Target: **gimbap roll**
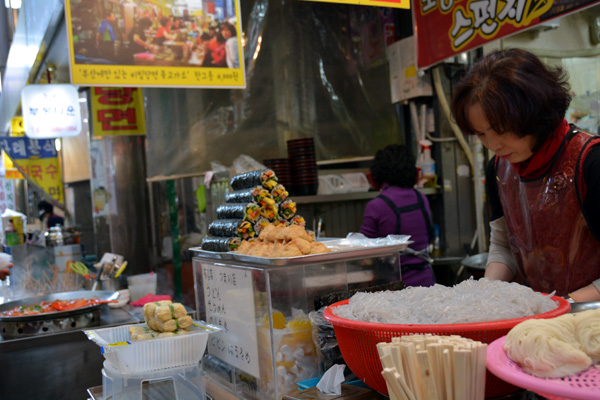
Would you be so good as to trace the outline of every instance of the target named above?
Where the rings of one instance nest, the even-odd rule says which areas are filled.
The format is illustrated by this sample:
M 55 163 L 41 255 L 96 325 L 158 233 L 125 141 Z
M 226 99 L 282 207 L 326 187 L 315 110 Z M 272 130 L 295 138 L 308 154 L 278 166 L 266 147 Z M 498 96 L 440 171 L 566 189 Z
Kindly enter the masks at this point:
M 260 235 L 260 234 L 264 228 L 270 224 L 270 222 L 267 218 L 263 217 L 260 217 L 256 222 L 254 225 L 254 229 L 256 233 L 257 236 Z
M 284 201 L 279 205 L 279 214 L 283 219 L 287 219 L 288 220 L 295 216 L 297 210 L 296 207 L 296 203 L 290 199 L 288 199 Z
M 278 226 L 278 225 L 282 225 L 282 226 L 286 227 L 290 225 L 290 221 L 284 219 L 280 217 L 275 222 L 274 220 L 273 225 Z
M 290 220 L 290 224 L 295 225 L 299 225 L 304 227 L 306 226 L 306 222 L 304 218 L 300 215 L 296 215 Z
M 203 238 L 201 246 L 202 249 L 207 251 L 220 252 L 236 251 L 239 247 L 241 243 L 241 239 L 238 237 L 228 237 L 211 236 Z
M 276 203 L 280 203 L 287 199 L 289 195 L 289 193 L 285 188 L 283 185 L 279 184 L 273 188 L 272 192 L 272 196 L 274 200 Z
M 270 191 L 260 186 L 250 188 L 228 193 L 226 197 L 226 203 L 236 203 L 241 204 L 246 203 L 250 203 L 254 202 L 261 206 L 265 204 L 275 204 Z
M 278 219 L 279 215 L 278 214 L 278 207 L 274 204 L 266 204 L 260 208 L 260 215 L 265 218 L 266 218 L 270 221 L 274 221 Z
M 269 190 L 273 189 L 277 184 L 277 178 L 273 170 L 269 169 L 261 169 L 237 175 L 232 178 L 230 184 L 234 191 L 253 187 L 259 185 L 264 187 Z
M 251 222 L 255 222 L 259 218 L 261 214 L 261 207 L 256 203 L 226 203 L 228 204 L 223 204 L 218 207 L 216 213 L 218 219 L 240 219 L 247 220 Z
M 209 234 L 213 236 L 230 237 L 238 237 L 242 239 L 247 239 L 255 236 L 252 222 L 236 219 L 225 219 L 223 220 L 216 220 L 210 223 L 208 228 Z

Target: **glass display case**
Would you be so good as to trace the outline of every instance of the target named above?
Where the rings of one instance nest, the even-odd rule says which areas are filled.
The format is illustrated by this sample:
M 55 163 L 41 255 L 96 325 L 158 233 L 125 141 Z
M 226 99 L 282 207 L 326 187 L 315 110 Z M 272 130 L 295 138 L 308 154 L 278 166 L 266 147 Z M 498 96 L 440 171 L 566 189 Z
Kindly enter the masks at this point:
M 253 399 L 278 399 L 298 388 L 296 383 L 319 375 L 317 350 L 313 338 L 312 327 L 308 314 L 313 311 L 315 297 L 378 285 L 401 280 L 400 253 L 406 246 L 396 245 L 365 248 L 357 248 L 323 254 L 289 258 L 267 258 L 239 255 L 235 253 L 215 253 L 194 249 L 193 265 L 195 282 L 196 306 L 201 318 L 223 328 L 223 332 L 211 335 L 203 362 L 205 378 L 225 388 L 238 398 Z

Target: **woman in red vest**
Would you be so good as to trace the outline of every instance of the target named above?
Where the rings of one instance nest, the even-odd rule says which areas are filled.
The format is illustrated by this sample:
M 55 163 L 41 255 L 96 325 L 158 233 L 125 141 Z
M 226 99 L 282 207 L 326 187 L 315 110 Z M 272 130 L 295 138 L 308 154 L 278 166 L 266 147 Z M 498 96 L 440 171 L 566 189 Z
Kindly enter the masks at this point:
M 493 52 L 477 62 L 456 86 L 451 106 L 454 119 L 463 132 L 476 135 L 484 146 L 495 153 L 486 170 L 486 186 L 491 212 L 491 227 L 489 255 L 485 275 L 488 279 L 513 280 L 528 285 L 537 291 L 569 297 L 576 302 L 600 301 L 600 137 L 568 124 L 565 115 L 571 99 L 569 86 L 565 72 L 559 67 L 547 66 L 531 53 L 521 49 L 507 49 Z

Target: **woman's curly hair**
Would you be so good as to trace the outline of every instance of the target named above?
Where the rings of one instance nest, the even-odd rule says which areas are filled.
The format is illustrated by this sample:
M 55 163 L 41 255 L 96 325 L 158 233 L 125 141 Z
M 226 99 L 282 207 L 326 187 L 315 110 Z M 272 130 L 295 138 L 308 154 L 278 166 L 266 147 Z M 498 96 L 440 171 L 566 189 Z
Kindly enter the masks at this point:
M 375 156 L 371 169 L 372 178 L 377 184 L 381 185 L 386 183 L 395 186 L 406 188 L 411 188 L 416 184 L 417 174 L 416 161 L 411 151 L 405 145 L 392 144 L 378 151 Z
M 560 67 L 546 65 L 532 53 L 521 49 L 506 49 L 492 52 L 474 65 L 455 87 L 451 107 L 453 118 L 462 131 L 468 134 L 474 134 L 468 115 L 469 108 L 473 105 L 479 103 L 491 128 L 499 134 L 511 132 L 522 138 L 531 134 L 536 140 L 534 150 L 539 149 L 561 124 L 571 99 L 567 73 Z

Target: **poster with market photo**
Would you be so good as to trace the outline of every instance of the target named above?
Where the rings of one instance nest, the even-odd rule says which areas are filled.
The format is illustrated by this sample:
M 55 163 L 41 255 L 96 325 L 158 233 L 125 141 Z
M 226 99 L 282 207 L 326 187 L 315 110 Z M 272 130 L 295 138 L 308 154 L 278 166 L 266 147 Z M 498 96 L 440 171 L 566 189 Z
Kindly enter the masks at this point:
M 66 0 L 65 7 L 70 53 L 71 84 L 90 86 L 216 88 L 245 88 L 245 77 L 241 36 L 242 31 L 239 0 Z

